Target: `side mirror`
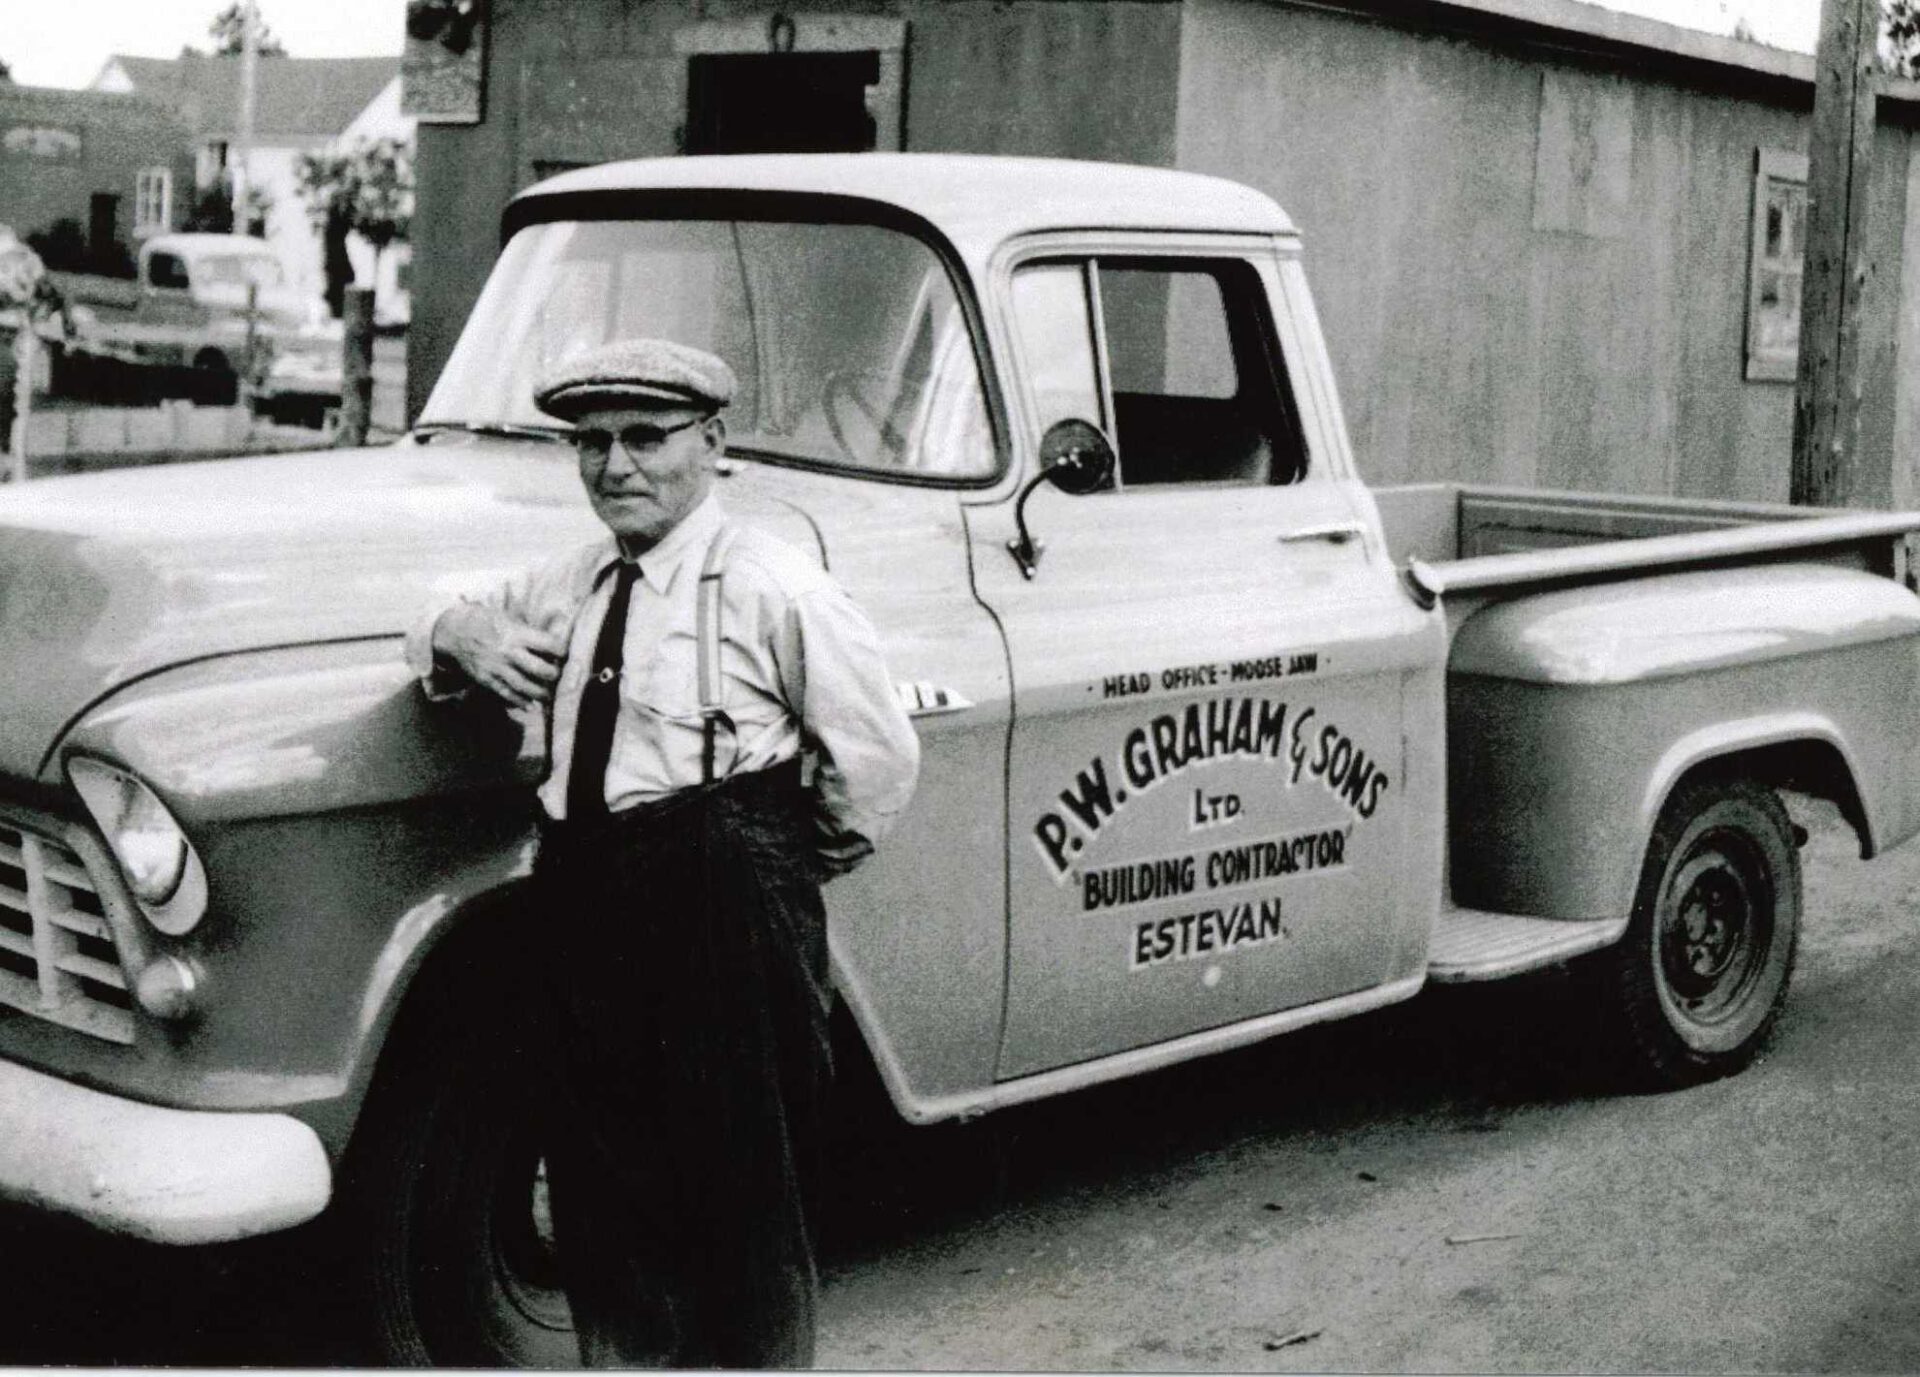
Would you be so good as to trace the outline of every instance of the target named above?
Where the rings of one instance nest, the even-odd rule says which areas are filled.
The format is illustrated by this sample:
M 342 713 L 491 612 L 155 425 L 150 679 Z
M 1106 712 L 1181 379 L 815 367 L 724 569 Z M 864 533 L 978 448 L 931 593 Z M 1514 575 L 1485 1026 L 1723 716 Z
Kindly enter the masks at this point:
M 1111 485 L 1117 457 L 1111 443 L 1098 427 L 1082 420 L 1069 418 L 1057 422 L 1046 431 L 1040 445 L 1041 476 L 1069 495 L 1086 495 Z
M 1039 449 L 1040 471 L 1020 490 L 1015 509 L 1018 537 L 1006 544 L 1026 579 L 1034 578 L 1042 546 L 1032 538 L 1024 518 L 1025 505 L 1032 492 L 1044 481 L 1073 496 L 1085 495 L 1111 487 L 1117 458 L 1111 443 L 1099 427 L 1074 417 L 1055 422 L 1043 435 Z

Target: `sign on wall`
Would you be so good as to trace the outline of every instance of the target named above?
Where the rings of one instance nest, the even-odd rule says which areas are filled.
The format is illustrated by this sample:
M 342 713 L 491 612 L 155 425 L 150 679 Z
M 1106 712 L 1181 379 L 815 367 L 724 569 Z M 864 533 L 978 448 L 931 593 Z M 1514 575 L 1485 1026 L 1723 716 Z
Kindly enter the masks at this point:
M 405 40 L 402 59 L 402 112 L 428 124 L 474 124 L 482 121 L 487 21 L 486 0 L 408 0 Z
M 0 147 L 7 155 L 59 162 L 79 162 L 84 144 L 79 132 L 63 128 L 21 125 L 7 128 L 0 136 Z
M 1760 147 L 1757 151 L 1749 264 L 1746 378 L 1750 381 L 1796 381 L 1798 364 L 1804 249 L 1808 209 L 1806 154 Z

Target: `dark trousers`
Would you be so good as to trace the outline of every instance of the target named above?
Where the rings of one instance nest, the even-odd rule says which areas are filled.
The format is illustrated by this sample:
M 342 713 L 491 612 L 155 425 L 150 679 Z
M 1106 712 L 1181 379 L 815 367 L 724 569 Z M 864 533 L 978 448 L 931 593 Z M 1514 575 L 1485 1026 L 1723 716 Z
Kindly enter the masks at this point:
M 788 766 L 733 779 L 596 823 L 549 827 L 534 871 L 546 933 L 545 1050 L 552 1066 L 546 1128 L 550 1203 L 560 1263 L 586 1367 L 808 1367 L 814 1352 L 817 1281 L 810 1218 L 819 1172 L 818 1118 L 828 1073 L 825 918 L 810 859 L 809 811 L 797 768 Z

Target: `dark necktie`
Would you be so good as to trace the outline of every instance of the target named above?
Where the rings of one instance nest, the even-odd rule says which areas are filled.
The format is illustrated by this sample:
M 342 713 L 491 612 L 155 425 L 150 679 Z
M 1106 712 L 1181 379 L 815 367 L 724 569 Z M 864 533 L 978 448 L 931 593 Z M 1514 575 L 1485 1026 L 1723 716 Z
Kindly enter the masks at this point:
M 571 821 L 606 815 L 605 780 L 619 707 L 619 687 L 628 610 L 632 588 L 640 572 L 638 564 L 623 560 L 616 567 L 615 583 L 595 647 L 590 674 L 582 690 L 567 785 L 566 817 Z

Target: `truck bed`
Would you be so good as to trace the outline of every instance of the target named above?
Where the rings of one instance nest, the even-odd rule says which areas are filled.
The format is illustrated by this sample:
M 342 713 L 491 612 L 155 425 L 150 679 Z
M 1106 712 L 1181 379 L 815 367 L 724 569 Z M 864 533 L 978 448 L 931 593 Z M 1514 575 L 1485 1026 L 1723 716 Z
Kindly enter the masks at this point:
M 1920 529 L 1920 514 L 1822 510 L 1772 504 L 1482 487 L 1454 484 L 1422 484 L 1374 489 L 1389 549 L 1415 594 L 1423 599 L 1590 581 L 1660 570 L 1793 559 L 1836 563 L 1909 582 L 1905 536 Z

